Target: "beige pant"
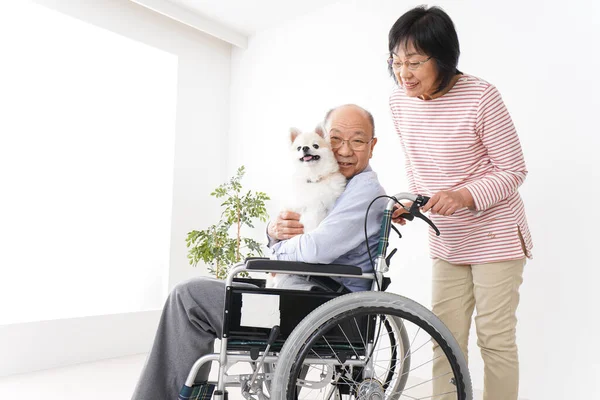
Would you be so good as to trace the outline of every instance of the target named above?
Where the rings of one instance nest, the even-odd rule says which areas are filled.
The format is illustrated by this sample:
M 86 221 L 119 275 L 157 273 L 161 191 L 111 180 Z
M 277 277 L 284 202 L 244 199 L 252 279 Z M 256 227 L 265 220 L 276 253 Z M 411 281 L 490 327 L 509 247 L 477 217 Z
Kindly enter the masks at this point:
M 519 288 L 521 284 L 525 258 L 503 262 L 473 265 L 454 265 L 440 259 L 433 260 L 432 299 L 433 311 L 452 332 L 467 359 L 468 353 L 468 338 L 474 307 L 477 311 L 475 321 L 479 346 L 484 363 L 484 400 L 518 400 L 519 366 L 516 339 L 516 329 L 517 319 L 515 314 L 519 301 Z M 453 387 L 444 376 L 450 368 L 444 356 L 433 361 L 433 377 L 442 377 L 434 380 L 434 394 L 451 392 Z M 437 344 L 434 348 L 434 357 L 443 355 Z M 456 394 L 449 397 L 434 397 L 437 399 L 456 398 Z

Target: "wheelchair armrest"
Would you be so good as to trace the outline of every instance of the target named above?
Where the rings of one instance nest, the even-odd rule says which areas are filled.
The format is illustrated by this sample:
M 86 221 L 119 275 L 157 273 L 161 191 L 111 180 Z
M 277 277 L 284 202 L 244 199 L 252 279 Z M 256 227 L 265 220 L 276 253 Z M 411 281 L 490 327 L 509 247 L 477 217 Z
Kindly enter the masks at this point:
M 360 267 L 350 265 L 334 264 L 316 264 L 288 261 L 284 261 L 265 259 L 251 259 L 246 261 L 246 270 L 255 270 L 269 272 L 276 272 L 280 271 L 291 272 L 297 272 L 300 274 L 310 275 L 312 273 L 334 275 L 347 275 L 358 276 L 362 275 L 362 271 Z

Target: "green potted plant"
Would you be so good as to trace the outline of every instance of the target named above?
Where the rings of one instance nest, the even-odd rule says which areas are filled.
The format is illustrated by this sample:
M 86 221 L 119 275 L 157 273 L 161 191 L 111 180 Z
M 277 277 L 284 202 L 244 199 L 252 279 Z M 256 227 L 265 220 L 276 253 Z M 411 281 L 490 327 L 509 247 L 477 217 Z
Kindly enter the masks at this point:
M 261 244 L 254 239 L 242 236 L 242 227 L 254 228 L 254 219 L 266 222 L 268 218 L 265 202 L 270 199 L 265 193 L 249 191 L 243 194 L 241 181 L 245 173 L 245 166 L 240 166 L 237 171 L 236 175 L 227 182 L 216 188 L 210 195 L 224 200 L 221 205 L 223 209 L 220 219 L 217 223 L 202 231 L 194 230 L 188 233 L 186 240 L 189 261 L 192 266 L 196 266 L 201 261 L 208 265 L 209 272 L 219 279 L 225 279 L 231 266 L 242 261 L 247 257 L 263 255 Z

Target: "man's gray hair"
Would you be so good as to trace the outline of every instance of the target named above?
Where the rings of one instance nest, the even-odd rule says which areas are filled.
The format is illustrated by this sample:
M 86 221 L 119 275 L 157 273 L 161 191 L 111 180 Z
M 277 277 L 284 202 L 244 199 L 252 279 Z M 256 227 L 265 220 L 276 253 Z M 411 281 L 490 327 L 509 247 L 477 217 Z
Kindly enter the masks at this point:
M 351 106 L 360 109 L 366 116 L 372 128 L 372 137 L 375 138 L 375 131 L 374 118 L 372 114 L 364 108 L 359 106 L 355 104 L 346 104 L 331 109 L 327 112 L 324 118 L 323 122 L 323 126 L 325 129 L 327 135 L 329 131 L 328 125 L 331 115 L 334 111 L 342 107 Z

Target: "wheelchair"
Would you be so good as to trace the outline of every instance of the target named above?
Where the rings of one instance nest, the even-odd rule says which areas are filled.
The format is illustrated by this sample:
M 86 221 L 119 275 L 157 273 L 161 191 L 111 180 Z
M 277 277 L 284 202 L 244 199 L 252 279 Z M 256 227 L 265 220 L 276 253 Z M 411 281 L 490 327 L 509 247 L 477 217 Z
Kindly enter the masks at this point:
M 428 197 L 401 192 L 393 197 L 381 196 L 373 200 L 369 208 L 381 197 L 389 198 L 385 208 L 377 251 L 372 259 L 373 273 L 364 273 L 358 266 L 311 264 L 255 258 L 235 266 L 227 277 L 223 333 L 220 352 L 203 356 L 195 362 L 180 393 L 179 399 L 204 399 L 227 400 L 231 388 L 239 388 L 242 397 L 247 400 L 346 399 L 368 400 L 401 399 L 448 399 L 471 400 L 473 395 L 467 363 L 458 344 L 446 326 L 429 310 L 406 297 L 384 292 L 389 282 L 385 275 L 396 249 L 386 256 L 392 226 L 391 217 L 396 203 L 409 212 L 403 216 L 407 219 L 421 218 L 439 234 L 436 226 L 419 210 L 428 201 Z M 318 284 L 323 290 L 286 290 L 264 287 L 264 280 L 237 278 L 241 272 L 259 272 L 300 275 Z M 372 280 L 372 291 L 350 293 L 341 285 L 331 284 L 331 277 Z M 217 382 L 199 384 L 195 382 L 197 373 L 204 364 L 214 362 L 219 365 Z M 246 373 L 234 373 L 231 368 L 240 362 L 251 366 Z M 413 201 L 410 209 L 402 205 L 402 200 Z M 246 282 L 254 285 L 237 286 L 233 282 Z

